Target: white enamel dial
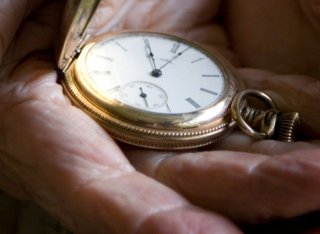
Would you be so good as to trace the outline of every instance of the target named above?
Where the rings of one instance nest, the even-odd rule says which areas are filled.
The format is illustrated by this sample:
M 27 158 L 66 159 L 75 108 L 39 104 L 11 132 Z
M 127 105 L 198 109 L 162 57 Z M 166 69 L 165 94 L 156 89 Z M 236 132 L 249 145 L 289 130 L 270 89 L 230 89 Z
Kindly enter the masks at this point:
M 159 34 L 142 32 L 140 33 L 123 33 L 103 40 L 92 47 L 86 57 L 86 68 L 93 85 L 100 95 L 113 99 L 137 109 L 154 113 L 169 114 L 178 114 L 195 112 L 213 105 L 220 101 L 225 92 L 226 86 L 226 79 L 223 71 L 216 60 L 212 57 L 204 50 L 195 45 L 175 37 Z

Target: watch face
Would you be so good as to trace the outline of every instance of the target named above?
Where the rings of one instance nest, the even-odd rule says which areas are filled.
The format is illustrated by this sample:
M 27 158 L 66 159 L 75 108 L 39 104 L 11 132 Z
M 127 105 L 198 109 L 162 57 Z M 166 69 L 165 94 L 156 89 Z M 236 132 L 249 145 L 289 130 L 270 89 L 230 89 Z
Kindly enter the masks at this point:
M 163 149 L 186 149 L 204 146 L 212 143 L 228 135 L 235 125 L 231 116 L 230 107 L 233 98 L 241 86 L 230 65 L 226 62 L 215 52 L 209 52 L 195 43 L 170 35 L 150 32 L 132 31 L 112 34 L 96 40 L 84 47 L 79 56 L 66 70 L 62 84 L 72 101 L 105 127 L 108 132 L 116 139 L 131 144 L 150 148 Z
M 86 70 L 91 87 L 97 91 L 101 97 L 112 100 L 138 110 L 159 114 L 177 114 L 190 113 L 205 109 L 219 102 L 224 96 L 226 92 L 227 80 L 224 70 L 216 58 L 212 56 L 206 51 L 193 43 L 171 36 L 156 33 L 138 32 L 133 33 L 123 33 L 106 38 L 93 45 L 85 56 L 85 62 Z

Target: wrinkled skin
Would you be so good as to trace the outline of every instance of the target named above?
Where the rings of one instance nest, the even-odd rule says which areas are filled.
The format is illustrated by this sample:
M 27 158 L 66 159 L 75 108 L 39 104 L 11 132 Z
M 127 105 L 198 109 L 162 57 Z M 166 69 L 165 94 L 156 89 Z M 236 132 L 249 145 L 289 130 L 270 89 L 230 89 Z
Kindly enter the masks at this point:
M 134 148 L 114 142 L 103 129 L 80 110 L 72 106 L 59 84 L 52 50 L 56 37 L 59 17 L 64 1 L 24 0 L 5 0 L 0 3 L 0 56 L 1 60 L 0 113 L 1 132 L 0 137 L 0 188 L 15 197 L 33 199 L 70 229 L 78 233 L 241 233 L 232 220 L 253 223 L 280 217 L 293 217 L 320 209 L 320 175 L 319 144 L 320 124 L 318 118 L 320 111 L 319 60 L 319 4 L 315 1 L 278 0 L 260 1 L 231 0 L 222 2 L 215 0 L 164 0 L 160 1 L 130 0 L 104 0 L 95 23 L 102 22 L 98 34 L 125 29 L 148 29 L 178 34 L 216 49 L 234 64 L 248 87 L 264 90 L 271 94 L 282 109 L 299 111 L 303 119 L 301 135 L 305 136 L 301 141 L 290 144 L 268 140 L 254 141 L 241 133 L 236 132 L 222 142 L 203 151 L 185 152 L 159 152 Z

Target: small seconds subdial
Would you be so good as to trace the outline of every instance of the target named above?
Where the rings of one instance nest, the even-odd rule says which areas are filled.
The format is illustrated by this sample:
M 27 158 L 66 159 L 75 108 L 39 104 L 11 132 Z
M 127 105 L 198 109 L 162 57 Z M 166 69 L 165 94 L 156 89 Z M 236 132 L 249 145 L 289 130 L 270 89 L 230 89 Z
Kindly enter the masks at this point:
M 127 84 L 122 87 L 119 94 L 124 102 L 130 105 L 140 109 L 150 110 L 153 109 L 158 109 L 163 107 L 167 105 L 167 95 L 165 91 L 163 89 L 156 85 L 148 82 L 139 81 L 135 81 Z

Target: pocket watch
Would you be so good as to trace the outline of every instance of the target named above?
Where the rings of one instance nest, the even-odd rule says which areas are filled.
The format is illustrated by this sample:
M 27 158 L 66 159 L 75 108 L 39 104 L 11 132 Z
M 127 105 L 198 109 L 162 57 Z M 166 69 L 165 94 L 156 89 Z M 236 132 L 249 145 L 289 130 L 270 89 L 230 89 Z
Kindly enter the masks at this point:
M 71 0 L 67 2 L 66 18 L 62 29 L 64 39 L 60 51 L 58 65 L 62 73 L 62 82 L 64 89 L 74 104 L 83 110 L 105 128 L 107 132 L 117 140 L 127 143 L 148 148 L 163 149 L 187 149 L 206 146 L 223 138 L 233 131 L 237 123 L 249 134 L 259 138 L 265 138 L 274 136 L 277 128 L 282 129 L 279 137 L 284 137 L 286 141 L 291 141 L 297 119 L 291 115 L 282 118 L 282 127 L 275 127 L 279 122 L 280 115 L 271 99 L 262 92 L 251 90 L 243 90 L 243 86 L 233 67 L 215 52 L 210 51 L 194 42 L 175 36 L 158 32 L 140 31 L 127 31 L 112 33 L 94 38 L 90 38 L 89 23 L 100 1 L 96 0 Z M 264 102 L 267 108 L 262 110 L 250 107 L 247 101 L 247 96 L 254 96 Z M 259 122 L 259 127 L 254 123 Z

